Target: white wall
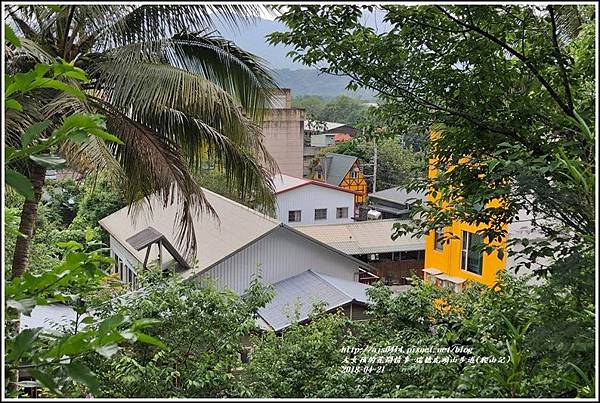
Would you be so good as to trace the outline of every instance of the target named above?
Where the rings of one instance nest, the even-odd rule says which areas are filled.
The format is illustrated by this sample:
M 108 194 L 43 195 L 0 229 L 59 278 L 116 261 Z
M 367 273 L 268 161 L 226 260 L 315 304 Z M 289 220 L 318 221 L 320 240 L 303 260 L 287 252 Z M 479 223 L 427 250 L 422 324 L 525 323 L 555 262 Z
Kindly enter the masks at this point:
M 200 280 L 210 278 L 214 279 L 220 287 L 230 288 L 239 293 L 243 293 L 249 286 L 253 275 L 257 273 L 260 268 L 263 283 L 271 284 L 303 272 L 309 269 L 350 281 L 356 281 L 355 274 L 358 270 L 358 264 L 350 259 L 313 242 L 283 227 L 280 227 L 267 236 L 222 262 L 200 276 Z
M 136 271 L 135 269 L 142 265 L 142 262 L 139 262 L 136 257 L 135 257 L 121 245 L 119 241 L 118 241 L 112 236 L 110 236 L 110 245 L 111 257 L 115 257 L 115 255 L 119 257 L 129 269 Z
M 354 194 L 316 185 L 306 185 L 295 189 L 287 191 L 277 195 L 277 219 L 290 226 L 312 224 L 336 224 L 353 222 L 352 218 L 354 214 Z M 288 212 L 291 210 L 301 210 L 301 222 L 288 222 Z M 327 208 L 327 219 L 314 221 L 314 209 Z M 336 219 L 336 207 L 348 207 L 348 218 Z

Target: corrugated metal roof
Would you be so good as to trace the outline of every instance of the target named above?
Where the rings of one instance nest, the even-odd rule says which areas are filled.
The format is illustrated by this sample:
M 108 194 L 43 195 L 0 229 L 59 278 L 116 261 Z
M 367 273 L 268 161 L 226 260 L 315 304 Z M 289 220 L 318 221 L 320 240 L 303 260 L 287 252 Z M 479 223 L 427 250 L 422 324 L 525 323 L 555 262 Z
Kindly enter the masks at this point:
M 325 182 L 338 186 L 340 185 L 342 181 L 357 159 L 357 157 L 353 156 L 334 153 L 328 153 L 320 160 L 325 170 Z
M 315 303 L 325 303 L 325 310 L 332 310 L 354 301 L 367 304 L 366 290 L 370 287 L 365 284 L 335 278 L 310 270 L 273 284 L 276 294 L 272 301 L 257 312 L 260 316 L 273 330 L 278 331 L 283 329 L 296 321 L 301 322 L 307 319 Z
M 425 250 L 424 238 L 413 238 L 409 235 L 402 236 L 394 240 L 391 239 L 393 223 L 400 223 L 406 221 L 391 219 L 386 220 L 373 220 L 342 224 L 308 225 L 299 225 L 294 228 L 301 232 L 345 253 L 353 255 L 376 253 L 383 253 L 414 250 Z
M 200 213 L 195 221 L 194 228 L 198 246 L 195 257 L 194 268 L 181 274 L 186 278 L 214 264 L 234 252 L 258 239 L 280 225 L 279 221 L 203 188 L 206 198 L 217 214 L 219 221 L 207 213 Z M 122 244 L 127 250 L 141 262 L 144 262 L 145 250 L 138 251 L 131 245 L 126 240 L 148 227 L 152 227 L 162 234 L 172 244 L 181 249 L 176 241 L 177 227 L 180 223 L 177 217 L 177 212 L 181 210 L 181 204 L 177 202 L 165 207 L 158 196 L 152 196 L 149 202 L 150 206 L 145 202 L 141 205 L 137 214 L 128 214 L 128 207 L 124 208 L 99 221 L 100 225 Z M 158 255 L 157 248 L 152 248 L 149 259 L 151 261 L 157 259 Z M 164 256 L 164 263 L 169 264 L 168 257 Z
M 350 126 L 344 123 L 332 122 L 312 122 L 308 120 L 304 120 L 304 126 L 305 130 L 311 130 L 316 131 L 314 130 L 323 131 L 327 131 L 344 126 Z
M 383 190 L 382 190 L 369 194 L 369 198 L 375 198 L 390 201 L 395 203 L 402 204 L 412 203 L 417 200 L 426 201 L 426 191 L 408 191 L 404 188 L 400 187 L 396 187 Z

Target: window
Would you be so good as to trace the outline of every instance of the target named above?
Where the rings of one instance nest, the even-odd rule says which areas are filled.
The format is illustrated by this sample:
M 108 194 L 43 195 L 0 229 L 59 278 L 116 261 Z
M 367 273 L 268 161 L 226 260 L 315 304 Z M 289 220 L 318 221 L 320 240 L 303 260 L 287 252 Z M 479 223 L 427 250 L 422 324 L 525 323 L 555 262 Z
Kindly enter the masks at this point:
M 323 220 L 327 219 L 327 209 L 325 208 L 323 209 L 315 209 L 314 218 L 316 220 Z
M 288 222 L 300 222 L 301 220 L 301 210 L 292 210 L 288 212 Z
M 348 218 L 348 207 L 338 207 L 336 210 L 336 217 L 337 219 Z
M 434 234 L 434 249 L 438 251 L 443 251 L 443 245 L 444 247 L 443 240 L 443 229 L 435 229 Z
M 480 275 L 482 274 L 482 262 L 483 252 L 481 248 L 483 240 L 481 235 L 476 234 L 465 231 L 464 230 L 462 236 L 461 259 L 461 269 L 467 271 Z
M 358 168 L 354 168 L 351 172 L 351 177 L 352 179 L 356 179 L 359 178 L 359 170 Z

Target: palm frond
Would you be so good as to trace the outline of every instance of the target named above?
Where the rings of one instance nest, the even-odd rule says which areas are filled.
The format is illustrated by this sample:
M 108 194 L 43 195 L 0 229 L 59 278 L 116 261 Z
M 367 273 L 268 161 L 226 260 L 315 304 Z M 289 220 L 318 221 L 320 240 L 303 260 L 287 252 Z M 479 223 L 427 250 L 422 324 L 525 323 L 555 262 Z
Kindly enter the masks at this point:
M 184 160 L 177 144 L 154 130 L 139 123 L 122 113 L 111 105 L 97 98 L 90 98 L 91 103 L 106 116 L 107 128 L 110 132 L 115 134 L 123 141 L 125 145 L 111 144 L 109 148 L 124 170 L 124 186 L 128 204 L 133 207 L 132 212 L 137 213 L 135 207 L 139 201 L 157 193 L 161 198 L 165 207 L 175 202 L 181 203 L 182 209 L 178 212 L 177 221 L 173 223 L 178 235 L 176 242 L 187 250 L 188 254 L 193 253 L 197 247 L 194 226 L 194 222 L 201 213 L 206 212 L 216 217 L 214 210 L 207 201 L 200 187 L 190 173 L 189 167 Z
M 254 119 L 261 120 L 264 112 L 272 99 L 276 85 L 272 77 L 272 73 L 263 59 L 241 49 L 231 42 L 214 34 L 197 33 L 193 34 L 179 34 L 170 39 L 142 42 L 123 46 L 107 52 L 106 56 L 115 60 L 121 60 L 126 63 L 167 63 L 173 66 L 200 76 L 218 85 L 235 99 L 244 109 L 245 113 Z
M 185 31 L 201 31 L 207 28 L 214 28 L 217 21 L 234 27 L 251 21 L 254 17 L 259 15 L 262 6 L 250 4 L 228 5 L 194 4 L 196 5 L 149 5 L 121 7 L 117 13 L 112 14 L 120 16 L 110 23 L 103 21 L 98 24 L 98 29 L 92 34 L 97 38 L 103 49 L 144 41 L 155 41 Z M 98 14 L 102 15 L 100 9 Z
M 258 129 L 243 113 L 240 107 L 228 93 L 210 81 L 199 76 L 169 65 L 146 63 L 126 63 L 117 64 L 110 62 L 96 65 L 97 82 L 103 94 L 103 99 L 123 111 L 127 111 L 133 119 L 152 128 L 164 128 L 164 132 L 170 133 L 175 120 L 181 120 L 180 116 L 164 113 L 169 110 L 175 110 L 200 121 L 226 136 L 235 144 L 262 153 L 262 138 Z M 266 161 L 270 160 L 268 154 L 264 156 Z M 173 141 L 180 141 L 176 137 Z M 203 140 L 199 136 L 198 141 Z

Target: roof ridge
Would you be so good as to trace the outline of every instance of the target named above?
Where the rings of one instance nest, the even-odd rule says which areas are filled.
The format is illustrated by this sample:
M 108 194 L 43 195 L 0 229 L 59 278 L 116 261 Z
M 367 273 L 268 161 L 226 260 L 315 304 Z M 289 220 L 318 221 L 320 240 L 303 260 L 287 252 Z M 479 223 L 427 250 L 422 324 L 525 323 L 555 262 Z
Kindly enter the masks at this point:
M 281 224 L 282 222 L 267 215 L 251 208 L 226 197 L 201 186 L 202 192 L 207 192 L 215 196 L 224 200 L 224 201 L 229 203 L 244 210 L 247 210 L 265 220 L 270 221 L 277 224 Z

